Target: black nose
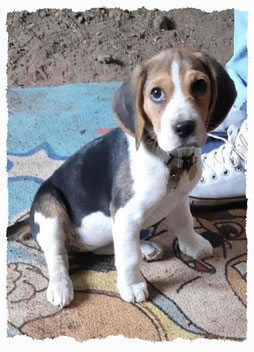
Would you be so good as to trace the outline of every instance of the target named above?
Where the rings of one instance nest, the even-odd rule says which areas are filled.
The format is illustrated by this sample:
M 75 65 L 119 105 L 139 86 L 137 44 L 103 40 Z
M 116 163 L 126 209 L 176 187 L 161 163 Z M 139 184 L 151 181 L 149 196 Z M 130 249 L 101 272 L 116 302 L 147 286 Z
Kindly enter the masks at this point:
M 173 128 L 175 133 L 180 137 L 183 138 L 185 138 L 192 134 L 194 132 L 196 124 L 195 121 L 191 120 L 189 120 L 187 121 L 177 122 L 174 126 Z

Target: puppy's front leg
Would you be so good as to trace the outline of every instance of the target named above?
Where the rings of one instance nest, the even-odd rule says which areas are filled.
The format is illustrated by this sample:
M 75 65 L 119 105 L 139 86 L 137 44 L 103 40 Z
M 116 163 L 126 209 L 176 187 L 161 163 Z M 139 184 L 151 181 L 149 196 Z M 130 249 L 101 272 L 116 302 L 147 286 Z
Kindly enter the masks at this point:
M 117 287 L 121 297 L 124 301 L 131 302 L 140 302 L 145 301 L 148 296 L 147 284 L 140 272 L 142 257 L 140 246 L 139 234 L 142 221 L 140 217 L 129 212 L 124 208 L 120 208 L 117 212 L 112 226 L 113 228 L 113 234 L 115 257 L 115 263 L 117 270 Z
M 210 242 L 194 231 L 194 223 L 193 218 L 190 211 L 189 202 L 188 196 L 183 198 L 169 214 L 167 217 L 167 219 L 169 226 L 174 232 L 178 239 L 179 243 L 179 247 L 182 252 L 195 259 L 201 259 L 211 257 L 213 253 L 213 248 Z

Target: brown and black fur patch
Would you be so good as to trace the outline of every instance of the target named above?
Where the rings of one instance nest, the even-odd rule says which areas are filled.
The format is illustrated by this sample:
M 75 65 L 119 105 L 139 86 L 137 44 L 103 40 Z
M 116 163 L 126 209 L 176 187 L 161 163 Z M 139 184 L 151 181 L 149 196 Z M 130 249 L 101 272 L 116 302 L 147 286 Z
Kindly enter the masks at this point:
M 126 158 L 121 161 L 118 169 L 115 176 L 114 180 L 113 195 L 114 193 L 113 202 L 110 203 L 110 209 L 111 215 L 114 221 L 114 217 L 117 210 L 122 207 L 130 200 L 133 195 L 132 184 L 133 186 L 133 181 L 131 177 L 130 168 L 130 164 L 129 159 Z
M 39 229 L 39 225 L 35 222 L 34 217 L 35 211 L 47 218 L 52 218 L 56 217 L 60 219 L 65 232 L 72 233 L 73 229 L 80 227 L 84 217 L 98 211 L 102 212 L 105 216 L 110 216 L 116 212 L 120 207 L 123 207 L 130 198 L 132 194 L 132 181 L 130 173 L 129 162 L 128 143 L 126 134 L 118 127 L 107 134 L 92 141 L 83 147 L 72 156 L 59 168 L 54 173 L 38 190 L 33 202 L 30 213 L 30 224 L 33 236 L 36 239 Z

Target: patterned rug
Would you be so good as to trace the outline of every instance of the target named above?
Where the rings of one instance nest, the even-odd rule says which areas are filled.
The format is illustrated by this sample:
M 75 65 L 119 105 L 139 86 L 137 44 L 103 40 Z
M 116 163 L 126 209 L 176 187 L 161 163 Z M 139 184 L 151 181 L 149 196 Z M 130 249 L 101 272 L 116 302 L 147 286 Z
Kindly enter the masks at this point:
M 17 224 L 26 217 L 34 195 L 42 181 L 50 175 L 63 161 L 83 144 L 97 136 L 105 133 L 115 125 L 110 112 L 112 95 L 119 83 L 105 84 L 68 85 L 59 87 L 39 88 L 9 89 L 7 94 L 9 114 L 7 147 L 8 157 L 8 171 L 9 211 L 7 280 L 8 336 L 27 335 L 37 339 L 53 338 L 60 336 L 70 336 L 79 341 L 116 335 L 152 341 L 171 341 L 178 337 L 191 340 L 198 338 L 241 340 L 246 339 L 246 271 L 247 249 L 245 230 L 246 208 L 228 209 L 195 213 L 195 230 L 209 240 L 215 249 L 213 258 L 196 262 L 180 252 L 176 241 L 164 220 L 149 229 L 149 235 L 166 247 L 165 256 L 158 262 L 142 262 L 142 273 L 148 282 L 149 292 L 149 301 L 141 304 L 128 304 L 121 300 L 116 289 L 116 274 L 113 256 L 97 256 L 90 253 L 79 254 L 71 257 L 71 276 L 74 282 L 75 298 L 71 305 L 63 309 L 52 306 L 46 299 L 48 277 L 43 254 L 37 244 L 28 234 L 21 236 Z

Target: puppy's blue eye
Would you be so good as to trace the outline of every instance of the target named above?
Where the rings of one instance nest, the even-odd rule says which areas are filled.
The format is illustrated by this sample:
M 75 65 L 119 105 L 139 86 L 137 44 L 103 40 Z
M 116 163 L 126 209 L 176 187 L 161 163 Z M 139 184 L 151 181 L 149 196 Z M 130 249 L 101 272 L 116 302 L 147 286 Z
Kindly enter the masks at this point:
M 165 99 L 165 94 L 161 88 L 156 87 L 154 88 L 153 88 L 150 94 L 150 96 L 151 100 L 155 102 L 156 103 L 160 103 L 164 101 Z

